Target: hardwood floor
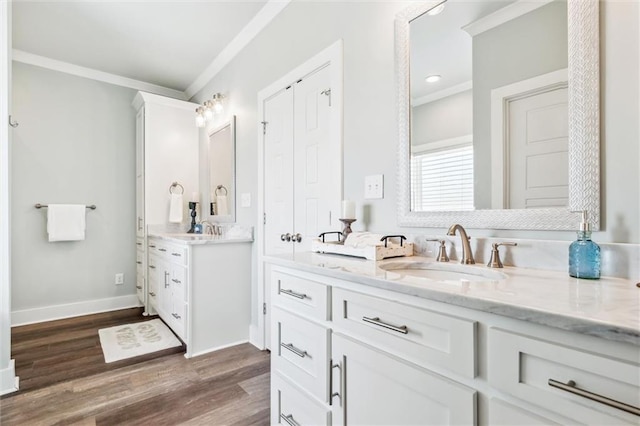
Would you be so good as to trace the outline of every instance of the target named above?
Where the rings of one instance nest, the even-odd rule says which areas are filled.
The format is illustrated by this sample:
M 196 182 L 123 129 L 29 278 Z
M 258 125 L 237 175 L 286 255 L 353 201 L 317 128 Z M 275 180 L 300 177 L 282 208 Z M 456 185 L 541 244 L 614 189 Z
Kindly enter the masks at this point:
M 11 425 L 259 425 L 269 425 L 269 353 L 244 344 L 190 359 L 183 358 L 184 348 L 180 347 L 108 364 L 104 362 L 97 329 L 116 325 L 148 320 L 139 309 L 125 310 L 12 328 L 12 356 L 16 361 L 16 373 L 20 378 L 20 391 L 0 398 L 0 425 Z

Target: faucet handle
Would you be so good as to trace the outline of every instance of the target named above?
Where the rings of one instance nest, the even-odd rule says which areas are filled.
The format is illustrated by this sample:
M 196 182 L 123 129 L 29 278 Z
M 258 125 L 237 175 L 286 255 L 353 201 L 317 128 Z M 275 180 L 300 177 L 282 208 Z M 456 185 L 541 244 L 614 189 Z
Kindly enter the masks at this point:
M 446 240 L 440 239 L 428 239 L 425 241 L 432 242 L 439 242 L 440 244 L 438 255 L 437 254 L 436 261 L 439 262 L 449 262 L 449 258 L 446 251 Z
M 513 242 L 501 242 L 499 243 L 492 243 L 492 249 L 490 259 L 487 266 L 491 268 L 503 268 L 503 265 L 500 259 L 498 246 L 517 246 L 517 243 Z

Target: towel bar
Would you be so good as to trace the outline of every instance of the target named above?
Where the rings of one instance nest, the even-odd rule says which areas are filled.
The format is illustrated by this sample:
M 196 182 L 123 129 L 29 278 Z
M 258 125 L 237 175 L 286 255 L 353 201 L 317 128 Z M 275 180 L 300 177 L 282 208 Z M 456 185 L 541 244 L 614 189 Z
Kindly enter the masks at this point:
M 42 208 L 46 208 L 49 206 L 45 204 L 43 204 L 37 203 L 39 204 L 35 204 L 35 208 L 39 209 Z M 97 208 L 96 205 L 87 205 L 86 208 L 89 209 L 95 210 Z

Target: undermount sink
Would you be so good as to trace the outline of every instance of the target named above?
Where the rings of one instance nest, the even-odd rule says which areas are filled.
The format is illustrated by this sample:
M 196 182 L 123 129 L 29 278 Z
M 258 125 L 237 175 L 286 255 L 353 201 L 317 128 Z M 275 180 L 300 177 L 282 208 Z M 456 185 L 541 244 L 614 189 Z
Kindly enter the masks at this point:
M 507 275 L 503 273 L 478 266 L 473 266 L 456 264 L 432 262 L 398 261 L 383 264 L 379 266 L 381 269 L 399 276 L 388 276 L 387 278 L 394 279 L 400 279 L 404 277 L 415 277 L 442 282 L 475 282 L 498 281 L 506 279 Z

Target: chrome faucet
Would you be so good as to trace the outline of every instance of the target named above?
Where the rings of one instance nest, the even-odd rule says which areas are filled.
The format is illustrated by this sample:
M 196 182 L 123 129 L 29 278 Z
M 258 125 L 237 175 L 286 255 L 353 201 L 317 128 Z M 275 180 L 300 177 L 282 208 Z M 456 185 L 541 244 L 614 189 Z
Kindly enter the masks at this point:
M 210 235 L 214 235 L 214 225 L 209 222 L 210 221 L 205 220 L 203 221 L 201 221 L 201 225 L 203 225 L 203 233 L 206 234 Z
M 460 231 L 459 232 L 461 239 L 462 247 L 463 251 L 462 258 L 460 263 L 465 264 L 475 264 L 471 247 L 469 242 L 469 238 L 464 228 L 459 224 L 453 224 L 449 229 L 447 233 L 448 236 L 452 236 L 456 235 L 456 231 Z

